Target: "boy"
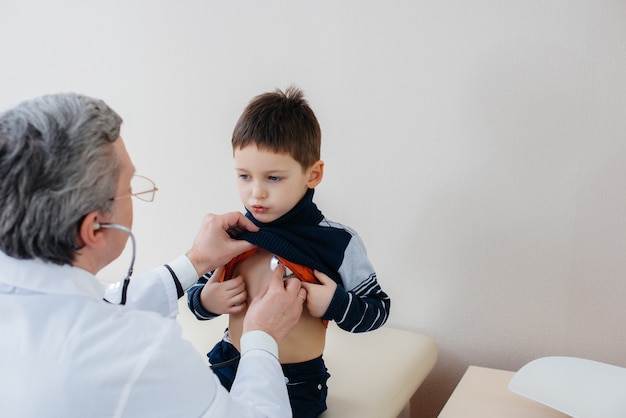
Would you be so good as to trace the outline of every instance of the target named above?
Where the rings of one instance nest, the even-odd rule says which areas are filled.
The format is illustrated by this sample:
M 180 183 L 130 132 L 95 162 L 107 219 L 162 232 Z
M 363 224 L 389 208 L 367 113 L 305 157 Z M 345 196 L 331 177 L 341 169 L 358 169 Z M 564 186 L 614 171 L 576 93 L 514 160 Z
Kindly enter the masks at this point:
M 236 258 L 226 266 L 204 276 L 188 292 L 189 307 L 199 319 L 210 319 L 220 314 L 229 313 L 229 326 L 222 340 L 208 354 L 211 366 L 226 388 L 230 388 L 237 368 L 243 319 L 249 301 L 265 289 L 275 263 L 274 256 L 302 281 L 307 293 L 304 310 L 299 322 L 279 346 L 279 359 L 284 371 L 294 417 L 316 417 L 326 409 L 327 381 L 329 377 L 322 356 L 324 348 L 327 320 L 334 320 L 339 327 L 350 332 L 363 332 L 377 329 L 385 323 L 389 314 L 390 300 L 378 284 L 375 272 L 367 257 L 364 245 L 355 231 L 326 219 L 313 202 L 314 188 L 322 181 L 324 164 L 320 159 L 321 132 L 316 118 L 300 90 L 290 87 L 284 93 L 279 90 L 257 96 L 245 109 L 234 129 L 232 144 L 240 198 L 247 211 L 246 216 L 261 228 L 255 233 L 244 232 L 236 237 L 254 243 L 258 248 Z

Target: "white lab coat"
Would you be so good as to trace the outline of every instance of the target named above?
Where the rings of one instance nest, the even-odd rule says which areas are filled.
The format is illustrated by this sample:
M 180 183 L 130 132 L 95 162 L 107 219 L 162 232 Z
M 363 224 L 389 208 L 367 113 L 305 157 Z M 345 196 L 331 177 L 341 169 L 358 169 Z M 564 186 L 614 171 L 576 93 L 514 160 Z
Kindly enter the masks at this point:
M 80 268 L 54 265 L 37 260 L 20 260 L 9 257 L 0 252 L 0 416 L 13 417 L 213 417 L 290 417 L 291 413 L 282 371 L 276 358 L 277 348 L 275 341 L 263 332 L 248 333 L 250 338 L 242 342 L 242 357 L 237 377 L 230 394 L 222 386 L 191 344 L 181 338 L 181 328 L 174 319 L 177 313 L 177 297 L 174 283 L 169 272 L 163 267 L 133 279 L 129 291 L 127 307 L 104 302 L 102 288 L 93 275 Z M 187 258 L 183 257 L 170 264 L 184 287 L 198 278 Z

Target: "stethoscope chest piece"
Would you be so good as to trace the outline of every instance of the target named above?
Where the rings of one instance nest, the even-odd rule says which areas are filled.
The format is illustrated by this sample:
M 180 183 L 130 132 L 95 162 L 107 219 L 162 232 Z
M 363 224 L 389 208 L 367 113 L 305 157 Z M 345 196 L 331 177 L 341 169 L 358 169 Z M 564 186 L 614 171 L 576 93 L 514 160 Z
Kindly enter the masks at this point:
M 281 264 L 277 256 L 273 255 L 270 261 L 270 267 L 272 271 L 275 271 L 279 264 Z M 283 265 L 285 268 L 285 272 L 284 277 L 287 277 L 293 275 L 293 273 L 290 269 Z

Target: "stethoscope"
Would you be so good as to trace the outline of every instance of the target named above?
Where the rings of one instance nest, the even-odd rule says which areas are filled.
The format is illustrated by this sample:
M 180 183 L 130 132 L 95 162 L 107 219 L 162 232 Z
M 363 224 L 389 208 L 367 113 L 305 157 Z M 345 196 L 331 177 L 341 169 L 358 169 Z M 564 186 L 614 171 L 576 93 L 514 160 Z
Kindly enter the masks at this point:
M 128 269 L 127 273 L 123 281 L 122 288 L 122 292 L 120 301 L 119 305 L 125 305 L 127 296 L 127 291 L 130 281 L 131 276 L 133 272 L 136 250 L 136 244 L 134 236 L 130 229 L 122 225 L 110 223 L 94 223 L 94 229 L 98 229 L 102 228 L 109 229 L 116 229 L 124 232 L 128 234 L 130 238 L 132 246 L 132 255 L 130 265 Z M 109 303 L 113 303 L 104 298 L 103 300 Z
M 111 223 L 94 223 L 94 229 L 106 228 L 107 229 L 114 229 L 122 231 L 129 235 L 131 242 L 132 253 L 130 265 L 126 275 L 123 280 L 121 296 L 119 304 L 121 305 L 125 305 L 127 297 L 127 291 L 133 271 L 136 252 L 136 243 L 134 235 L 130 229 L 122 225 Z M 274 255 L 270 261 L 270 267 L 273 272 L 280 263 L 277 257 Z M 285 277 L 289 276 L 293 274 L 293 272 L 285 266 Z M 104 298 L 102 299 L 109 303 L 113 303 Z

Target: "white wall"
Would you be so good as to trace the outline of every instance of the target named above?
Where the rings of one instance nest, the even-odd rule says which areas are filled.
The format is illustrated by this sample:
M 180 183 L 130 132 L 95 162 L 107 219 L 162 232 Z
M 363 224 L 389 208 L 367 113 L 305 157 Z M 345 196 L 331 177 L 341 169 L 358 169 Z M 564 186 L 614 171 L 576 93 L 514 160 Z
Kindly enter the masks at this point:
M 469 363 L 514 370 L 533 358 L 552 354 L 575 355 L 626 366 L 624 328 L 626 280 L 626 4 L 622 1 L 560 0 L 541 2 L 513 1 L 205 1 L 72 1 L 0 0 L 0 108 L 5 108 L 38 94 L 72 90 L 103 98 L 126 118 L 123 135 L 139 172 L 155 179 L 161 189 L 154 204 L 135 203 L 139 272 L 170 259 L 188 248 L 204 213 L 242 209 L 235 192 L 229 139 L 241 110 L 254 95 L 293 83 L 304 89 L 322 125 L 326 177 L 317 192 L 317 202 L 330 218 L 351 225 L 363 235 L 383 287 L 394 300 L 389 325 L 430 334 L 439 343 L 440 362 L 414 400 L 414 416 L 435 417 Z

